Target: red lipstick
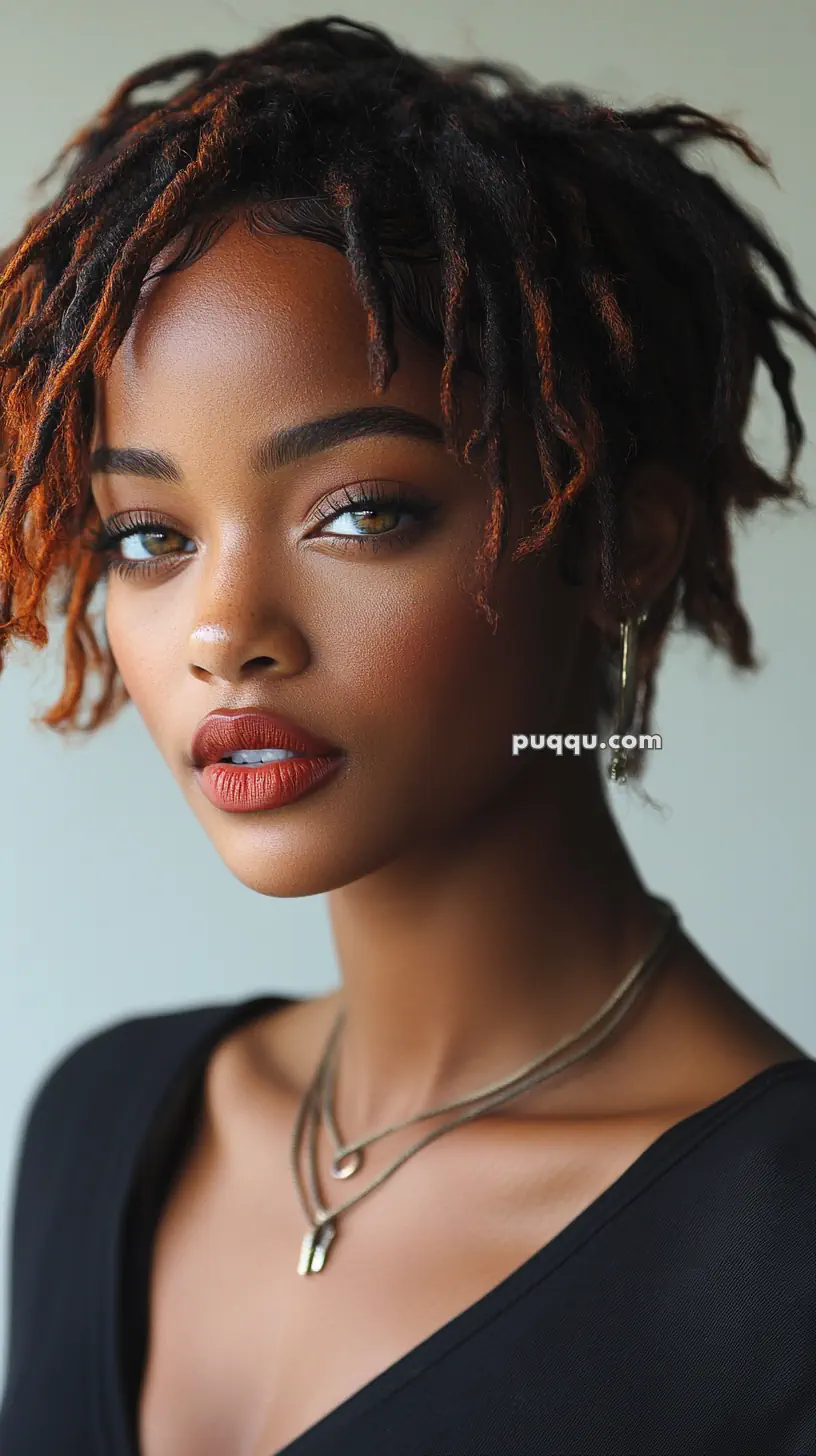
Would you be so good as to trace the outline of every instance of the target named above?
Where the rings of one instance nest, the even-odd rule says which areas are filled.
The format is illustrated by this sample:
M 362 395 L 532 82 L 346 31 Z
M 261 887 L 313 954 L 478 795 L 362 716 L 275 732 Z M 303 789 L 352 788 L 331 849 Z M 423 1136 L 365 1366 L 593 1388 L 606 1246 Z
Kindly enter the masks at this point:
M 256 812 L 279 807 L 297 799 L 327 779 L 343 761 L 343 751 L 288 720 L 261 710 L 221 709 L 209 714 L 198 727 L 193 739 L 191 756 L 197 782 L 208 801 L 228 812 Z M 254 758 L 263 752 L 268 762 L 238 762 L 222 761 L 232 756 Z

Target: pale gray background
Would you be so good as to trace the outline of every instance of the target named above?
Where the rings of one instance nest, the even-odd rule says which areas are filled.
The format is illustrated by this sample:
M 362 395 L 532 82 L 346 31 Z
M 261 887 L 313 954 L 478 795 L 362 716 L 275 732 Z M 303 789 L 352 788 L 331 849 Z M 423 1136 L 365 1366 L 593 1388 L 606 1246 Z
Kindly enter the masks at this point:
M 278 902 L 258 896 L 233 879 L 195 821 L 131 706 L 115 724 L 75 747 L 28 723 L 58 695 L 60 641 L 56 632 L 44 653 L 18 647 L 0 681 L 2 772 L 0 779 L 0 1232 L 5 1240 L 20 1117 L 36 1081 L 67 1046 L 103 1024 L 138 1011 L 236 999 L 258 992 L 317 993 L 337 983 L 323 898 Z M 816 614 L 816 511 L 785 515 L 769 508 L 740 540 L 738 562 L 765 669 L 741 680 L 703 644 L 682 640 L 672 646 L 663 671 L 655 727 L 664 734 L 664 751 L 651 757 L 645 786 L 666 808 L 661 816 L 621 789 L 614 797 L 638 862 L 653 890 L 673 897 L 694 937 L 742 992 L 809 1052 L 816 1055 L 816 938 L 812 910 L 816 810 L 814 646 Z M 612 103 L 633 105 L 668 96 L 732 115 L 772 157 L 779 183 L 717 146 L 707 162 L 761 212 L 792 257 L 810 301 L 816 299 L 816 219 L 810 108 L 815 5 L 806 0 L 624 0 L 505 0 L 499 7 L 484 0 L 414 0 L 409 10 L 394 0 L 380 0 L 345 13 L 391 29 L 396 39 L 425 52 L 503 58 L 522 64 L 542 81 L 575 81 L 603 92 Z M 11 239 L 30 210 L 29 188 L 73 129 L 101 105 L 126 73 L 168 53 L 203 46 L 229 51 L 283 23 L 331 12 L 227 0 L 0 0 L 1 238 Z M 767 463 L 782 461 L 781 416 L 763 374 L 751 439 Z M 814 434 L 816 366 L 804 348 L 790 342 L 807 433 Z M 816 500 L 816 451 L 808 445 L 799 472 Z

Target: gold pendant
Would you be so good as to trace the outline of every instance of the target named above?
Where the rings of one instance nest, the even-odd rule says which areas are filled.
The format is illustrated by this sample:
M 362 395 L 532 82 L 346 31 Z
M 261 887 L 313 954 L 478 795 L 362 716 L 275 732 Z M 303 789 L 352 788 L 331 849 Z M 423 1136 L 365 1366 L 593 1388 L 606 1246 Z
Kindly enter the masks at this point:
M 335 1237 L 336 1228 L 333 1220 L 329 1220 L 321 1225 L 315 1225 L 303 1236 L 297 1273 L 303 1275 L 320 1272 L 325 1264 L 329 1249 Z
M 331 1175 L 337 1179 L 345 1179 L 354 1175 L 359 1169 L 362 1163 L 362 1155 L 360 1150 L 353 1150 L 347 1153 L 334 1157 L 331 1164 Z

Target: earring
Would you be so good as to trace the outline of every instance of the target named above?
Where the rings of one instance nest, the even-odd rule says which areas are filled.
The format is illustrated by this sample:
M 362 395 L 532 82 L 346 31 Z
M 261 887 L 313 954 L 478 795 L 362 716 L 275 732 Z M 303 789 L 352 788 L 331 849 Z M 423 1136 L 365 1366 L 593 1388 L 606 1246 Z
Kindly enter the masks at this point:
M 620 638 L 621 644 L 618 712 L 615 730 L 620 740 L 629 733 L 634 717 L 637 700 L 638 681 L 637 668 L 637 653 L 639 629 L 647 619 L 648 609 L 639 614 L 630 616 L 620 623 Z M 626 782 L 630 750 L 620 744 L 614 751 L 608 767 L 608 776 L 611 781 L 622 784 Z

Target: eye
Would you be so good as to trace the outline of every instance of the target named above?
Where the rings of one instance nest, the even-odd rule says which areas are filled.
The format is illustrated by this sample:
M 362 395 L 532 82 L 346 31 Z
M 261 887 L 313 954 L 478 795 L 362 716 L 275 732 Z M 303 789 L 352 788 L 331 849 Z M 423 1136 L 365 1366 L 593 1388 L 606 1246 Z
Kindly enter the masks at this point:
M 93 533 L 89 545 L 91 550 L 103 558 L 105 575 L 113 573 L 123 576 L 134 574 L 145 575 L 162 568 L 165 561 L 190 552 L 181 549 L 173 543 L 187 542 L 194 547 L 194 543 L 179 530 L 167 522 L 137 512 L 111 518 Z M 160 549 L 170 544 L 171 550 Z
M 333 517 L 323 529 L 321 535 L 355 535 L 354 530 L 330 530 L 346 519 L 361 528 L 360 535 L 375 536 L 396 528 L 396 524 L 404 517 L 410 517 L 410 512 L 394 507 L 382 508 L 371 504 L 344 511 Z M 365 518 L 360 520 L 355 520 L 359 517 Z
M 332 539 L 338 548 L 367 547 L 373 550 L 407 544 L 435 511 L 435 505 L 412 496 L 399 484 L 374 482 L 345 488 L 316 509 L 320 529 L 309 534 Z M 103 575 L 146 577 L 176 565 L 181 557 L 195 553 L 195 543 L 172 523 L 140 510 L 110 517 L 90 536 L 89 549 L 104 559 Z
M 331 537 L 338 541 L 379 544 L 385 538 L 389 544 L 399 544 L 430 516 L 434 508 L 429 502 L 410 496 L 400 484 L 371 482 L 359 487 L 344 487 L 340 494 L 340 505 L 337 495 L 322 503 L 316 514 L 323 524 L 316 534 L 321 537 Z

